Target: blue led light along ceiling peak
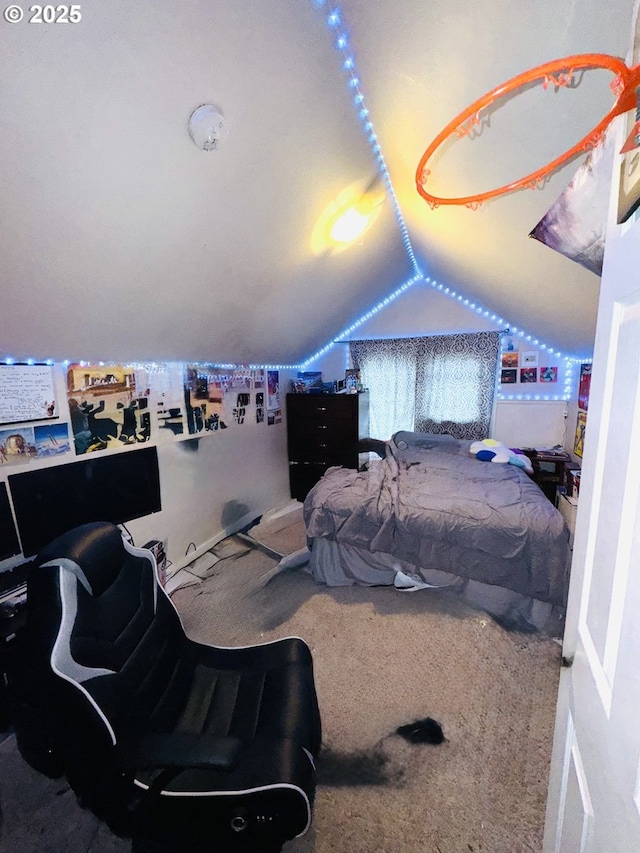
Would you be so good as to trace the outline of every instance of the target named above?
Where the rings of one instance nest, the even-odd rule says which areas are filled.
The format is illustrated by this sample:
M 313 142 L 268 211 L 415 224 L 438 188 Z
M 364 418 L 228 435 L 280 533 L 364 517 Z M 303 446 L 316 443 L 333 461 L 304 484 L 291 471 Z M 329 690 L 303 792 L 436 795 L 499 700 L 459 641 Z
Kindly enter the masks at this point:
M 326 25 L 330 31 L 334 40 L 334 46 L 341 58 L 341 67 L 346 76 L 347 87 L 352 98 L 352 102 L 364 133 L 377 163 L 377 167 L 392 203 L 405 250 L 415 274 L 420 276 L 421 272 L 416 259 L 407 229 L 378 139 L 371 121 L 361 84 L 360 76 L 357 70 L 355 57 L 351 47 L 351 38 L 341 10 L 337 5 L 324 3 L 324 0 L 312 0 L 313 6 L 325 16 Z

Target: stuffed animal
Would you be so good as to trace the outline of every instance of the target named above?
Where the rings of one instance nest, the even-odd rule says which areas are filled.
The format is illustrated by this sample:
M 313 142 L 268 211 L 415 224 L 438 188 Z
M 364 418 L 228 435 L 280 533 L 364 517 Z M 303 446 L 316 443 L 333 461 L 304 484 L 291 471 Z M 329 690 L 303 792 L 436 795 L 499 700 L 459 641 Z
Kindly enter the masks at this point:
M 512 464 L 525 470 L 529 474 L 533 473 L 533 469 L 530 459 L 525 455 L 520 453 L 516 453 L 501 442 L 494 439 L 486 439 L 473 442 L 470 446 L 470 452 L 482 461 L 490 461 L 495 463 Z

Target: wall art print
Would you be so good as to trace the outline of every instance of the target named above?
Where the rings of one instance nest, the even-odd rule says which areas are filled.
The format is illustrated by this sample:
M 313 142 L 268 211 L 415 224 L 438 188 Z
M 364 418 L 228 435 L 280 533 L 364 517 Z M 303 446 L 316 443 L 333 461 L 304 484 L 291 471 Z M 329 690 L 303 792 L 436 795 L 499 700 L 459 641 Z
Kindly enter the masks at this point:
M 70 364 L 67 371 L 67 395 L 73 436 L 76 453 L 81 455 L 148 441 L 151 433 L 148 388 L 138 389 L 134 368 L 123 365 L 89 365 L 82 363 Z
M 600 144 L 589 153 L 566 188 L 529 235 L 597 275 L 601 277 L 612 170 L 616 138 L 615 127 L 610 126 Z
M 558 366 L 549 366 L 547 367 L 540 367 L 539 374 L 539 382 L 549 383 L 553 383 L 558 381 Z

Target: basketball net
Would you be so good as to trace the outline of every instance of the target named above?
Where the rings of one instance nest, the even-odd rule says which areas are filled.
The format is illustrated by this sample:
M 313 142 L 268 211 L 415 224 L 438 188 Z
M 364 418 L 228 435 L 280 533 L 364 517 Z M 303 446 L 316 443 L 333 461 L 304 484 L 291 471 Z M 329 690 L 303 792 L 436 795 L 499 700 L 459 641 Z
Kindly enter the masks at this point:
M 637 111 L 635 125 L 621 152 L 628 151 L 640 145 L 640 65 L 629 68 L 622 59 L 610 55 L 593 53 L 570 56 L 540 65 L 522 73 L 495 88 L 474 102 L 457 116 L 438 134 L 422 156 L 416 171 L 416 189 L 433 210 L 442 205 L 463 205 L 475 210 L 488 200 L 522 188 L 539 188 L 548 178 L 551 173 L 581 153 L 595 148 L 601 141 L 610 122 L 616 117 L 632 109 Z M 517 180 L 494 189 L 468 196 L 447 198 L 436 196 L 426 191 L 425 186 L 431 174 L 427 164 L 434 153 L 445 141 L 455 134 L 458 139 L 475 132 L 482 123 L 481 113 L 501 98 L 528 84 L 540 81 L 545 90 L 550 86 L 565 88 L 573 84 L 576 72 L 587 69 L 602 69 L 611 71 L 615 76 L 610 85 L 616 99 L 612 108 L 596 126 L 576 144 L 541 168 Z

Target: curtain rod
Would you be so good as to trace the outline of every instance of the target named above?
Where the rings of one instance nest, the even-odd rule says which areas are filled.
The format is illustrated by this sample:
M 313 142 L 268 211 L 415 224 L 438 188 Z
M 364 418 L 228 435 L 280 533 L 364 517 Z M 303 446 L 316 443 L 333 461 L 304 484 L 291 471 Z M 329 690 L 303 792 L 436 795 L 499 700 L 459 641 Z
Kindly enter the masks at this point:
M 348 344 L 354 341 L 363 340 L 369 340 L 367 339 L 349 339 L 347 340 L 333 340 L 332 343 L 335 344 Z M 506 327 L 505 329 L 499 330 L 498 334 L 510 334 L 510 328 Z M 460 333 L 452 332 L 449 334 L 467 334 L 465 333 Z M 416 337 L 422 337 L 421 335 Z M 415 337 L 413 336 L 407 336 L 410 337 Z M 490 329 L 486 331 L 491 331 Z

